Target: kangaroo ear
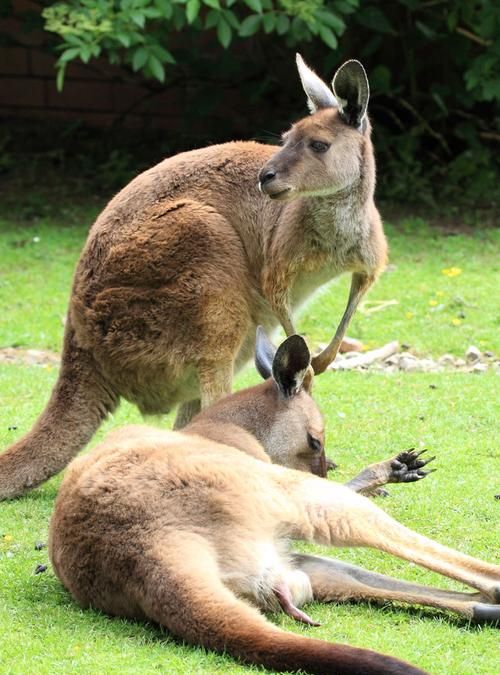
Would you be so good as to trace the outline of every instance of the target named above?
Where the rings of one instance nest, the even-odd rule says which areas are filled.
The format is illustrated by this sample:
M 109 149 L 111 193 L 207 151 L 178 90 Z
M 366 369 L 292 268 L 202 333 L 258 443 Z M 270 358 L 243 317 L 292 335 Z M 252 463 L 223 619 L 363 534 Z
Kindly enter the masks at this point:
M 333 79 L 332 84 L 333 91 L 338 101 L 341 118 L 349 125 L 358 128 L 362 125 L 366 114 L 369 98 L 369 84 L 364 68 L 360 62 L 356 60 L 350 60 L 343 64 L 337 71 Z
M 307 102 L 311 114 L 322 108 L 335 107 L 339 106 L 331 90 L 304 62 L 300 54 L 296 53 L 296 59 L 297 67 L 303 88 L 308 98 Z
M 276 382 L 281 393 L 286 398 L 290 398 L 299 392 L 302 386 L 311 361 L 310 352 L 304 339 L 298 335 L 292 335 L 283 342 L 278 349 L 275 355 L 272 366 L 272 371 L 273 377 Z
M 272 374 L 273 361 L 276 353 L 276 348 L 270 340 L 262 327 L 258 325 L 256 333 L 255 364 L 257 370 L 263 379 L 268 379 Z

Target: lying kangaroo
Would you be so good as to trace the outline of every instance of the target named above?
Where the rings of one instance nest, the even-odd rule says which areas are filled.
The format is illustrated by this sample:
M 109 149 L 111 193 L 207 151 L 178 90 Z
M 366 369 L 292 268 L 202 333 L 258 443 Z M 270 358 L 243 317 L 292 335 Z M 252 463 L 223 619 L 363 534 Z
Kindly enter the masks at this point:
M 282 149 L 251 142 L 234 142 L 179 154 L 140 174 L 109 203 L 91 229 L 75 273 L 66 326 L 60 375 L 48 404 L 31 431 L 0 456 L 0 499 L 19 495 L 57 473 L 88 442 L 108 412 L 114 410 L 121 396 L 136 404 L 143 413 L 163 413 L 180 403 L 175 427 L 183 427 L 194 414 L 230 392 L 233 374 L 252 357 L 258 323 L 271 330 L 282 324 L 287 335 L 295 333 L 291 311 L 305 301 L 317 288 L 343 271 L 352 271 L 352 286 L 346 311 L 330 345 L 312 361 L 316 373 L 322 372 L 333 359 L 360 298 L 386 264 L 386 245 L 380 218 L 373 201 L 375 169 L 367 110 L 369 88 L 364 69 L 358 61 L 349 61 L 338 70 L 332 83 L 335 94 L 298 58 L 299 73 L 313 114 L 295 124 L 285 135 Z
M 307 470 L 322 464 L 324 430 L 320 412 L 310 396 L 309 352 L 303 338 L 291 335 L 273 355 L 268 343 L 256 345 L 259 371 L 270 378 L 263 383 L 223 399 L 200 413 L 181 433 L 134 426 L 112 433 L 95 451 L 72 462 L 61 487 L 50 526 L 49 551 L 56 574 L 79 603 L 114 615 L 153 620 L 188 642 L 229 654 L 243 661 L 275 669 L 327 674 L 418 674 L 421 670 L 397 659 L 365 650 L 289 634 L 267 621 L 258 610 L 284 612 L 301 622 L 316 624 L 299 606 L 310 601 L 391 600 L 427 605 L 457 612 L 471 620 L 495 620 L 500 618 L 499 594 L 500 568 L 452 550 L 406 528 L 352 489 L 300 471 L 270 463 L 271 459 Z M 293 553 L 288 549 L 291 538 L 339 546 L 367 546 L 380 549 L 451 577 L 477 589 L 475 593 L 446 591 L 397 580 L 332 559 Z

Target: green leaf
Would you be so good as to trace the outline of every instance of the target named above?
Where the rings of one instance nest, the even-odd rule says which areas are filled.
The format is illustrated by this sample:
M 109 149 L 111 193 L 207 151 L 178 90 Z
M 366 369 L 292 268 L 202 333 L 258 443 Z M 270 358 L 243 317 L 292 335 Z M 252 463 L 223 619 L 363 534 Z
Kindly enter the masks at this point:
M 123 47 L 127 48 L 129 47 L 131 43 L 129 34 L 124 33 L 117 33 L 113 36 L 123 45 Z
M 242 37 L 248 37 L 255 34 L 258 31 L 261 24 L 261 15 L 251 15 L 242 22 L 240 27 L 239 34 Z
M 129 13 L 129 15 L 132 20 L 135 24 L 141 28 L 144 28 L 145 22 L 145 18 L 143 14 L 138 11 L 134 11 Z
M 65 64 L 73 59 L 77 56 L 79 56 L 81 51 L 82 47 L 72 47 L 67 49 L 63 52 L 59 58 L 59 64 Z
M 432 97 L 438 106 L 445 115 L 448 114 L 448 110 L 446 105 L 443 100 L 443 99 L 439 93 L 433 91 L 432 96 Z
M 261 0 L 244 0 L 245 4 L 256 13 L 262 13 L 262 9 L 263 9 L 262 5 Z
M 220 4 L 219 0 L 203 0 L 204 4 L 214 9 L 220 9 Z
M 164 82 L 165 78 L 165 70 L 163 65 L 159 59 L 155 56 L 151 54 L 148 61 L 148 65 L 154 77 L 161 82 Z
M 142 68 L 146 63 L 148 61 L 149 53 L 146 48 L 140 47 L 135 50 L 132 60 L 132 67 L 135 73 Z
M 338 44 L 337 39 L 333 32 L 329 27 L 320 24 L 319 29 L 319 34 L 324 43 L 328 45 L 332 49 L 336 49 Z
M 417 20 L 415 23 L 416 26 L 424 36 L 430 40 L 431 40 L 435 39 L 436 35 L 435 31 L 431 28 L 422 22 Z
M 290 22 L 289 17 L 284 14 L 280 14 L 277 19 L 276 26 L 276 32 L 280 35 L 284 35 L 289 30 Z
M 188 0 L 186 7 L 186 15 L 188 23 L 192 24 L 197 17 L 199 13 L 201 5 L 200 0 Z
M 163 17 L 167 19 L 171 19 L 173 12 L 173 6 L 171 0 L 155 0 L 155 4 L 158 9 Z
M 87 45 L 82 46 L 80 53 L 80 57 L 83 62 L 87 64 L 90 59 L 92 54 L 92 48 L 93 46 L 89 44 L 85 44 Z
M 238 31 L 240 26 L 240 24 L 237 17 L 233 11 L 229 10 L 222 10 L 222 15 L 223 15 L 225 19 L 234 30 Z
M 77 46 L 82 44 L 83 43 L 82 38 L 73 34 L 69 33 L 64 35 L 65 42 L 69 44 Z
M 61 92 L 63 88 L 65 72 L 66 65 L 64 64 L 58 68 L 58 70 L 56 78 L 56 87 L 58 92 Z
M 220 16 L 220 12 L 218 12 L 214 10 L 210 10 L 207 14 L 205 24 L 205 28 L 209 29 L 215 27 L 218 23 Z
M 333 13 L 329 10 L 325 9 L 321 9 L 316 11 L 315 15 L 320 22 L 331 28 L 337 35 L 341 35 L 344 31 L 346 26 L 344 21 L 339 17 Z
M 230 26 L 225 19 L 221 17 L 218 23 L 217 28 L 217 34 L 220 44 L 225 48 L 227 48 L 231 42 L 232 36 L 232 30 Z
M 173 64 L 176 63 L 175 59 L 171 53 L 167 50 L 161 46 L 157 44 L 152 44 L 150 47 L 150 52 L 154 54 L 160 61 L 169 63 Z
M 267 34 L 271 33 L 274 29 L 276 25 L 276 16 L 274 12 L 264 14 L 262 21 L 263 23 L 264 32 Z

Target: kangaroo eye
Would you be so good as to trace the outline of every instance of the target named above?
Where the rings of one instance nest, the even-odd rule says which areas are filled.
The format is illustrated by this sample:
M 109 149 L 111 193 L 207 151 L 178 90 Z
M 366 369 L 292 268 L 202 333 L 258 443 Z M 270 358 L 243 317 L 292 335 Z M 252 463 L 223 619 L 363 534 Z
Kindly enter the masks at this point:
M 310 143 L 310 147 L 314 152 L 318 153 L 322 153 L 326 152 L 329 148 L 330 144 L 320 141 L 313 141 Z
M 307 437 L 309 448 L 316 452 L 321 452 L 323 448 L 322 449 L 322 444 L 320 440 L 314 437 L 310 434 L 308 432 Z

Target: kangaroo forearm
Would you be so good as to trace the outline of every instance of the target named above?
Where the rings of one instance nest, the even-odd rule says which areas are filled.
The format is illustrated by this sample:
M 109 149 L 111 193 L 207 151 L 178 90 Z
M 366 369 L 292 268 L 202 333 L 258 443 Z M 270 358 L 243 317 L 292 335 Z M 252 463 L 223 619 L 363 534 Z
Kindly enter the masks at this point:
M 361 472 L 355 477 L 344 484 L 355 492 L 362 494 L 366 492 L 370 492 L 374 489 L 383 485 L 386 484 L 385 476 L 378 474 L 372 467 L 368 467 Z

